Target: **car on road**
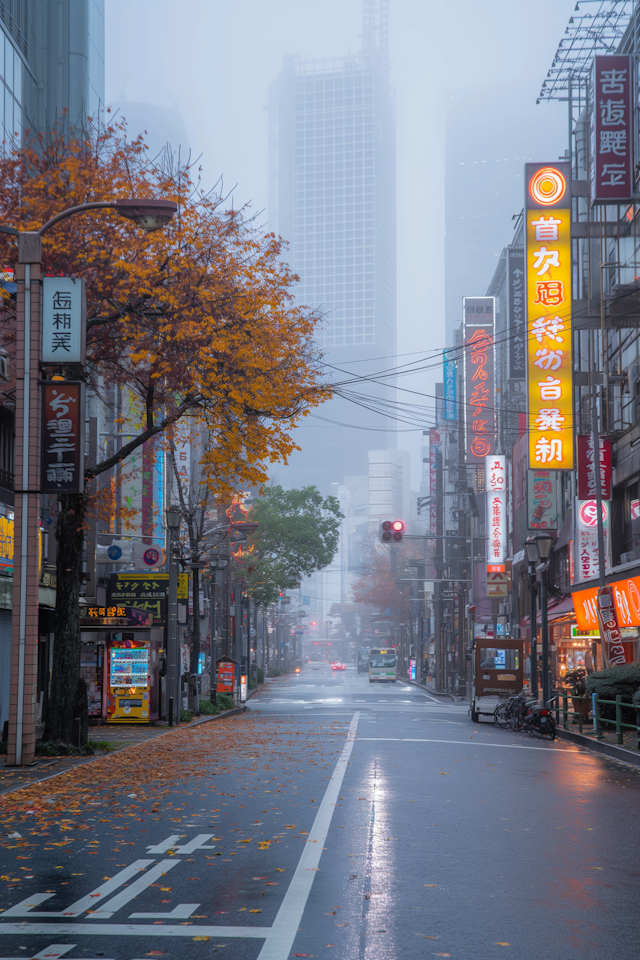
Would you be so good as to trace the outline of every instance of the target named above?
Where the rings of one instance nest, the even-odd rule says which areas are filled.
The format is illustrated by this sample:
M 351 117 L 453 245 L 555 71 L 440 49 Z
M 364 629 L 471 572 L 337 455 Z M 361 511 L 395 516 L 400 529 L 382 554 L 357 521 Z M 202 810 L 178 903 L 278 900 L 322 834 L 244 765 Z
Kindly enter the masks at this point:
M 337 670 L 342 671 L 346 670 L 346 668 L 345 664 L 344 664 L 339 661 L 333 661 L 331 667 L 332 665 L 332 671 L 336 671 Z

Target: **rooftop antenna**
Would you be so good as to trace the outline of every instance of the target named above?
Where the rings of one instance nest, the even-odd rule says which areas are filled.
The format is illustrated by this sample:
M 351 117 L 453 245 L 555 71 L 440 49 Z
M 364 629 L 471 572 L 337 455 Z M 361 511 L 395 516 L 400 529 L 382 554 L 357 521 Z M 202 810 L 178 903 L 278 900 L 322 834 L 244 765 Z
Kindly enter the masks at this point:
M 368 58 L 377 57 L 383 65 L 388 65 L 389 4 L 389 0 L 363 0 L 363 41 L 362 46 L 363 54 Z

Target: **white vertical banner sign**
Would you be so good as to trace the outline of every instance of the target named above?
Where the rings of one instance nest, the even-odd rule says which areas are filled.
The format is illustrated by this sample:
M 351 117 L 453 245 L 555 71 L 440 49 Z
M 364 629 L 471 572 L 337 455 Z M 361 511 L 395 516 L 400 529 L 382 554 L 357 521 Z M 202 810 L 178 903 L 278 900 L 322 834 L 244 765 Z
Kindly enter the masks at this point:
M 86 304 L 84 280 L 67 277 L 44 277 L 42 281 L 42 331 L 43 335 L 42 358 L 43 363 L 85 363 Z
M 486 520 L 487 552 L 487 565 L 504 565 L 506 560 L 506 535 L 507 513 L 506 509 L 507 487 L 507 478 L 506 459 L 504 455 L 494 455 L 485 457 Z

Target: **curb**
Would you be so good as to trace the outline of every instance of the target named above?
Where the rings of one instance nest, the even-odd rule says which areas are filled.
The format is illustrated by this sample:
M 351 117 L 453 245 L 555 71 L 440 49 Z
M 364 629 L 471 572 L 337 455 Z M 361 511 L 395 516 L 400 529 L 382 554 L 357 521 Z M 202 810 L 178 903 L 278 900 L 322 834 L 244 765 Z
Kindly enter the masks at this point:
M 612 744 L 605 741 L 599 741 L 585 735 L 556 726 L 556 737 L 560 739 L 566 740 L 595 752 L 625 763 L 640 767 L 640 751 L 634 752 L 618 745 Z
M 445 692 L 440 693 L 426 686 L 426 685 L 413 680 L 400 678 L 406 683 L 416 687 L 432 696 L 448 698 L 455 703 L 462 702 L 466 702 L 466 698 L 457 698 L 453 695 Z
M 90 757 L 80 757 L 75 765 L 42 778 L 33 780 L 16 787 L 11 787 L 5 790 L 0 789 L 0 796 L 4 796 L 63 775 L 79 767 L 115 754 L 119 754 L 134 747 L 143 745 L 147 740 L 139 743 L 133 743 L 111 753 Z M 242 714 L 248 709 L 244 706 L 230 709 L 217 715 L 201 717 L 184 725 L 182 729 L 187 729 L 199 724 L 222 719 L 227 717 Z M 159 739 L 163 736 L 181 729 L 178 727 L 169 728 L 153 740 Z

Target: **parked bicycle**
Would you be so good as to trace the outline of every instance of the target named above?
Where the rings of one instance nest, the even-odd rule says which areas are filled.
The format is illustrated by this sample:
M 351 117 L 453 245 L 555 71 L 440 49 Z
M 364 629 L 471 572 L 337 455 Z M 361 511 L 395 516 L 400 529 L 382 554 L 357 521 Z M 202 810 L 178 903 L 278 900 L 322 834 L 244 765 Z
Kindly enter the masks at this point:
M 534 698 L 527 697 L 523 692 L 507 699 L 498 705 L 494 712 L 494 723 L 498 726 L 504 729 L 522 730 L 524 723 L 523 719 L 529 708 L 538 703 Z

